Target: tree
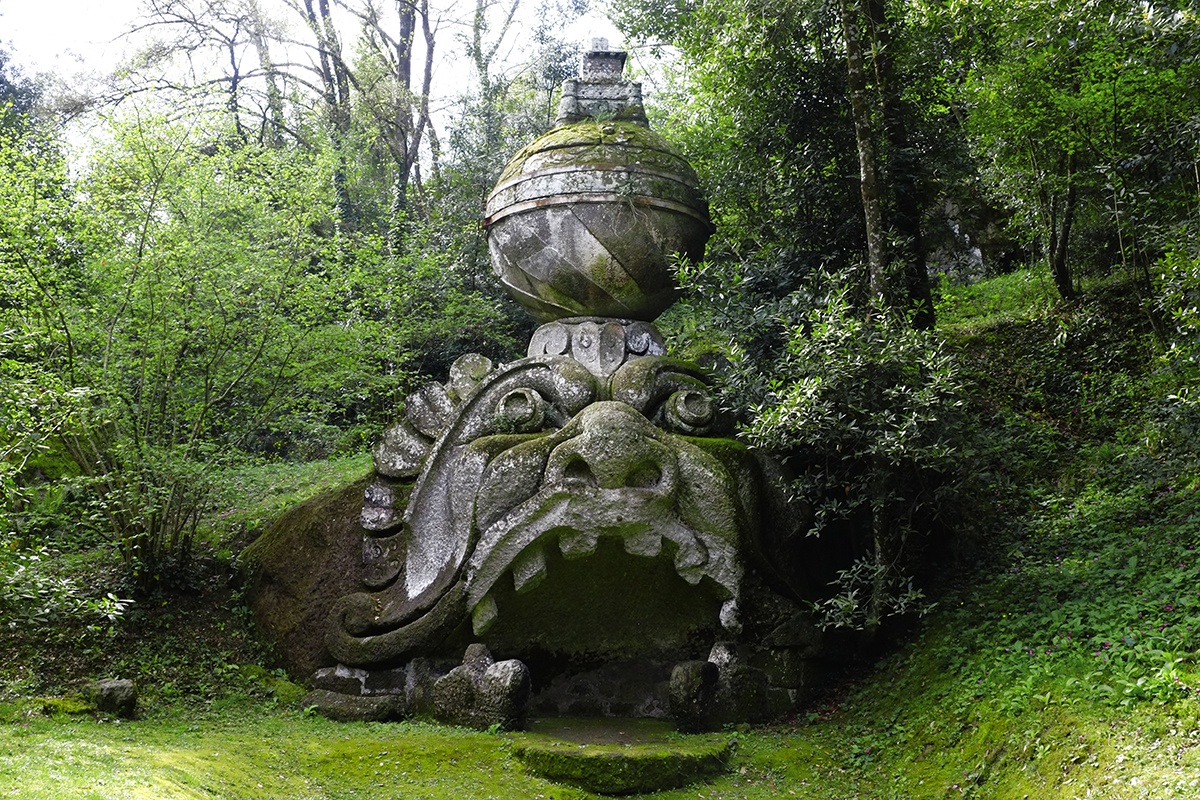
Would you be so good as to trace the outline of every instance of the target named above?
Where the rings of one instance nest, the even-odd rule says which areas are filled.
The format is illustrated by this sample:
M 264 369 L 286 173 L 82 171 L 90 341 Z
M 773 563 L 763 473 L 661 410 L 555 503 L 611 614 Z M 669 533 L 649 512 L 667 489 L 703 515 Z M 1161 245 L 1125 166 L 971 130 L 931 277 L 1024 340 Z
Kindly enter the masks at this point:
M 28 121 L 28 117 L 33 111 L 41 93 L 36 83 L 22 74 L 11 62 L 11 56 L 4 48 L 0 46 L 0 128 L 11 130 L 24 127 Z
M 1015 209 L 1029 232 L 1035 233 L 1058 291 L 1063 298 L 1074 297 L 1079 286 L 1072 256 L 1073 233 L 1083 214 L 1097 215 L 1114 235 L 1118 264 L 1132 261 L 1126 231 L 1132 218 L 1178 217 L 1180 209 L 1165 210 L 1163 200 L 1194 183 L 1191 175 L 1180 171 L 1178 137 L 1191 118 L 1200 85 L 1197 67 L 1198 40 L 1189 28 L 1187 12 L 1155 3 L 1137 7 L 1095 0 L 1082 5 L 1058 2 L 987 5 L 982 8 L 998 46 L 979 49 L 981 58 L 969 71 L 965 86 L 969 109 L 967 125 L 981 158 L 985 183 Z M 1153 257 L 1154 245 L 1143 241 L 1142 270 Z M 1194 145 L 1188 144 L 1186 163 L 1194 163 Z M 954 25 L 975 23 L 949 16 Z M 1099 228 L 1090 233 L 1107 239 Z
M 115 105 L 134 95 L 149 92 L 181 94 L 193 110 L 215 100 L 224 106 L 232 123 L 234 139 L 246 142 L 252 135 L 247 118 L 258 118 L 256 139 L 261 143 L 280 144 L 287 126 L 283 104 L 282 75 L 271 54 L 271 41 L 278 33 L 256 0 L 143 0 L 142 16 L 133 26 L 127 35 L 145 34 L 152 37 L 129 66 L 122 70 L 123 79 L 104 100 Z
M 744 433 L 752 444 L 782 455 L 798 476 L 795 495 L 815 504 L 813 536 L 829 536 L 837 531 L 839 521 L 865 514 L 871 542 L 854 565 L 841 572 L 838 594 L 820 603 L 826 625 L 876 630 L 885 617 L 918 609 L 923 594 L 912 582 L 913 571 L 939 515 L 952 508 L 954 491 L 964 480 L 964 387 L 951 357 L 934 335 L 912 329 L 904 320 L 889 314 L 868 322 L 855 313 L 844 291 L 838 291 L 793 329 L 784 356 L 773 365 L 766 401 L 753 409 L 753 420 Z
M 882 3 L 847 0 L 834 6 L 811 3 L 767 3 L 752 7 L 716 0 L 684 6 L 647 0 L 621 2 L 622 24 L 636 37 L 658 36 L 681 49 L 688 76 L 672 97 L 672 126 L 713 192 L 712 204 L 719 225 L 715 246 L 718 259 L 730 239 L 737 258 L 783 258 L 791 262 L 792 286 L 823 274 L 854 269 L 866 261 L 859 305 L 865 309 L 879 297 L 885 307 L 914 311 L 913 322 L 925 328 L 933 324 L 922 227 L 933 194 L 928 177 L 954 150 L 947 142 L 944 105 L 918 102 L 937 90 L 928 68 L 905 47 L 903 17 Z
M 860 189 L 867 244 L 867 262 L 869 302 L 886 308 L 892 305 L 889 297 L 892 293 L 888 278 L 888 259 L 887 236 L 883 220 L 880 179 L 875 150 L 875 137 L 872 115 L 867 96 L 868 91 L 862 43 L 859 28 L 857 2 L 852 6 L 850 0 L 838 0 L 846 52 L 848 93 L 854 125 L 860 171 Z
M 366 108 L 379 133 L 377 140 L 383 144 L 391 158 L 393 169 L 388 225 L 388 242 L 392 253 L 403 252 L 410 180 L 420 182 L 419 160 L 425 135 L 434 136 L 429 105 L 434 62 L 436 22 L 432 22 L 428 0 L 396 3 L 398 25 L 395 34 L 390 32 L 381 12 L 372 0 L 368 1 L 358 15 L 364 24 L 364 49 L 354 81 L 359 90 L 362 105 Z M 419 93 L 412 90 L 414 43 L 418 17 L 424 48 Z M 437 153 L 432 164 L 437 170 Z

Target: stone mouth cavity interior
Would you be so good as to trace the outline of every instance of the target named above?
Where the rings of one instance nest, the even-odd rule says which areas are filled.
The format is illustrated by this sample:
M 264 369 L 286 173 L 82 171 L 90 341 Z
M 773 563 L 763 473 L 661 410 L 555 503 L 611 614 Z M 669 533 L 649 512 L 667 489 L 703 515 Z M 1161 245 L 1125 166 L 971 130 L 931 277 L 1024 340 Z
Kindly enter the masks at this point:
M 707 577 L 723 600 L 735 609 L 739 575 L 729 546 L 723 539 L 688 525 L 675 514 L 669 497 L 660 492 L 665 478 L 660 464 L 637 465 L 631 472 L 623 489 L 600 488 L 583 460 L 568 460 L 560 470 L 561 480 L 539 492 L 490 526 L 482 535 L 467 568 L 467 601 L 476 635 L 485 633 L 499 613 L 493 590 L 506 573 L 511 573 L 512 585 L 517 595 L 533 591 L 547 576 L 548 548 L 556 548 L 565 560 L 581 559 L 595 554 L 602 539 L 619 540 L 627 555 L 646 558 L 670 557 L 677 575 L 694 587 Z M 730 616 L 729 609 L 722 609 L 722 624 Z

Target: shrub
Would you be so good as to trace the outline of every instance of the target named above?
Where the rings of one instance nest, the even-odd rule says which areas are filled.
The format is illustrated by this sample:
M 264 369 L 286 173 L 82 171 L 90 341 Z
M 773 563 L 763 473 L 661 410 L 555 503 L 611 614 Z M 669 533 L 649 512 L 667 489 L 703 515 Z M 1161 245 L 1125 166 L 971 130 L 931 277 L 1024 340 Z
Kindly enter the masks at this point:
M 886 315 L 870 321 L 854 314 L 844 293 L 835 293 L 827 304 L 812 311 L 803 324 L 793 329 L 784 355 L 776 365 L 767 402 L 753 408 L 753 421 L 744 432 L 753 445 L 782 454 L 799 474 L 794 491 L 804 499 L 818 498 L 812 535 L 830 535 L 838 521 L 863 513 L 870 520 L 871 542 L 860 561 L 839 574 L 837 595 L 819 604 L 827 626 L 875 629 L 883 618 L 923 607 L 923 595 L 910 578 L 918 546 L 959 484 L 964 451 L 963 387 L 953 361 L 935 335 L 914 330 L 901 318 Z

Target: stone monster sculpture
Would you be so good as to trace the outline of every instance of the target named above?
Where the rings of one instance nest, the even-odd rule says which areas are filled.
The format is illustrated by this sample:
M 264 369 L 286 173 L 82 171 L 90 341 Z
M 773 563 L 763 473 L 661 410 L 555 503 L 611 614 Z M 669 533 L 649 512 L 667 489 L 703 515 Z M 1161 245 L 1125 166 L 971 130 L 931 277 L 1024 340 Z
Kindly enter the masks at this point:
M 527 357 L 498 367 L 478 354 L 458 359 L 445 384 L 431 384 L 407 399 L 403 421 L 385 433 L 374 452 L 377 476 L 365 495 L 362 588 L 335 605 L 326 644 L 340 665 L 317 673 L 316 685 L 369 700 L 374 716 L 424 712 L 464 724 L 520 726 L 529 703 L 539 712 L 667 716 L 686 729 L 769 716 L 790 709 L 805 688 L 814 639 L 797 598 L 804 593 L 793 547 L 804 520 L 779 495 L 774 467 L 737 443 L 712 398 L 708 375 L 695 365 L 667 357 L 662 337 L 650 322 L 675 298 L 669 258 L 700 256 L 711 227 L 695 173 L 672 147 L 647 127 L 638 84 L 620 79 L 626 55 L 597 46 L 585 58 L 582 76 L 566 83 L 556 127 L 521 151 L 507 168 L 486 205 L 489 242 L 495 270 L 512 296 L 545 324 L 532 336 Z M 491 652 L 514 657 L 494 664 Z

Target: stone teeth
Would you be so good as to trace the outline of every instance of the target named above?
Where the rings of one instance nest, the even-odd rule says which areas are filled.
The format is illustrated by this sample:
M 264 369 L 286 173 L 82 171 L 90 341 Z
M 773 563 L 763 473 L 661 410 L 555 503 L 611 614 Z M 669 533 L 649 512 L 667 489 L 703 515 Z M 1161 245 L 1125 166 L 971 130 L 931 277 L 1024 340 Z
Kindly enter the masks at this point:
M 482 635 L 494 622 L 498 615 L 498 610 L 495 598 L 488 594 L 474 607 L 472 614 L 472 627 L 475 635 Z
M 646 557 L 656 557 L 661 553 L 663 539 L 660 534 L 651 529 L 624 537 L 624 547 L 626 552 L 631 555 Z
M 719 616 L 722 627 L 731 633 L 736 634 L 741 633 L 742 627 L 738 605 L 736 599 L 728 599 L 723 604 Z M 711 653 L 709 660 L 713 660 Z
M 708 562 L 708 553 L 702 544 L 697 539 L 687 544 L 680 546 L 675 557 L 675 565 L 677 570 L 681 572 L 686 569 L 700 567 Z
M 566 559 L 578 558 L 590 555 L 596 551 L 598 540 L 598 536 L 595 532 L 573 531 L 561 536 L 559 543 L 561 552 Z
M 707 550 L 699 540 L 694 540 L 689 543 L 680 547 L 675 556 L 675 566 L 677 573 L 692 585 L 696 585 L 703 576 L 709 559 Z
M 533 589 L 545 578 L 547 569 L 545 556 L 540 547 L 535 545 L 523 553 L 514 561 L 512 569 L 514 588 L 517 593 L 523 593 Z

